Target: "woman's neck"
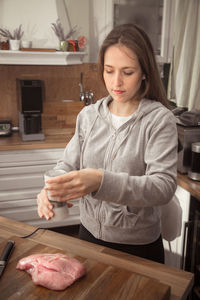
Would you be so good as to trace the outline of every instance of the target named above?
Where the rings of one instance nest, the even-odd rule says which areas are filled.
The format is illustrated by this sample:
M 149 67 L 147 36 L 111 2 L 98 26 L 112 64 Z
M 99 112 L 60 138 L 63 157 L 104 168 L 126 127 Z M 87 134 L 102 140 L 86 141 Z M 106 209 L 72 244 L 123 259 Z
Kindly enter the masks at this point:
M 119 116 L 128 116 L 133 114 L 137 109 L 139 105 L 140 101 L 136 101 L 131 103 L 122 103 L 116 102 L 113 100 L 109 105 L 109 109 L 112 114 Z

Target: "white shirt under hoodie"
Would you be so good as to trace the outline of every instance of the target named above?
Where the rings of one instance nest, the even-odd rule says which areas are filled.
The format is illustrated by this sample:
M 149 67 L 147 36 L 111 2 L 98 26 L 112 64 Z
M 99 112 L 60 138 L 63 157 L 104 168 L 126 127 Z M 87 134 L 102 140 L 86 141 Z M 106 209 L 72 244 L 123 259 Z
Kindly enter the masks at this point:
M 156 101 L 146 99 L 142 99 L 136 112 L 124 123 L 117 130 L 112 124 L 108 104 L 113 99 L 106 97 L 82 109 L 77 118 L 75 134 L 66 147 L 62 158 L 57 164 L 56 168 L 63 169 L 67 171 L 88 168 L 101 169 L 103 173 L 101 185 L 96 192 L 85 196 L 80 199 L 80 221 L 94 237 L 109 242 L 129 244 L 146 244 L 154 242 L 161 235 L 160 216 L 160 206 L 169 202 L 174 194 L 176 187 L 177 165 L 177 143 L 178 139 L 175 118 L 172 112 Z

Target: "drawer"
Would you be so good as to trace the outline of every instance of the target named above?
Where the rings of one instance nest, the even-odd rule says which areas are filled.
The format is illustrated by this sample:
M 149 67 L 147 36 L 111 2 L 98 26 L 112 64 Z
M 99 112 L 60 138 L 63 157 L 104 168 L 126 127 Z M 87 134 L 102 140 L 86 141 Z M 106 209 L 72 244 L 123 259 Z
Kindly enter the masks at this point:
M 40 219 L 37 213 L 37 204 L 36 199 L 38 194 L 44 186 L 44 175 L 45 171 L 54 168 L 58 160 L 62 158 L 64 148 L 57 148 L 55 149 L 39 149 L 27 150 L 5 151 L 0 151 L 0 215 L 9 218 L 24 222 L 36 226 L 48 228 L 52 227 L 74 225 L 80 223 L 79 213 L 79 204 L 78 206 L 79 199 L 72 201 L 74 205 L 73 207 L 69 209 L 69 214 L 66 220 L 56 221 L 52 220 L 48 221 L 44 219 Z
M 9 191 L 8 196 L 11 191 L 15 190 L 16 192 L 20 190 L 20 189 L 37 188 L 42 188 L 44 185 L 44 178 L 43 176 L 45 172 L 46 171 L 56 166 L 52 164 L 50 165 L 44 165 L 16 167 L 11 167 L 0 169 L 0 191 Z M 2 196 L 0 192 L 0 194 L 0 199 Z M 3 174 L 1 173 L 3 170 Z
M 52 163 L 56 164 L 57 161 L 62 157 L 64 150 L 64 148 L 57 148 L 53 149 L 40 149 L 26 150 L 6 151 L 0 151 L 0 168 L 2 168 L 12 166 L 33 165 L 47 164 Z
M 55 164 L 53 163 L 49 164 L 45 164 L 37 165 L 31 166 L 33 165 L 21 166 L 16 166 L 0 168 L 0 180 L 2 180 L 4 176 L 10 175 L 11 176 L 22 174 L 28 174 L 28 175 L 40 173 L 44 174 L 46 170 L 47 170 L 51 169 L 55 167 Z
M 8 193 L 13 190 L 27 189 L 30 188 L 42 187 L 44 184 L 43 174 L 34 174 L 30 175 L 26 174 L 21 174 L 16 177 L 17 176 L 4 176 L 4 177 L 0 179 L 1 181 L 0 187 L 0 191 L 8 191 Z
M 0 202 L 0 215 L 9 218 L 19 221 L 25 222 L 33 225 L 38 224 L 36 225 L 42 226 L 43 222 L 51 227 L 55 226 L 53 219 L 50 221 L 48 221 L 44 219 L 39 218 L 37 211 L 37 207 L 36 200 L 34 199 L 26 199 L 28 200 L 18 201 L 11 201 L 7 202 L 7 201 Z M 61 220 L 62 225 L 58 222 L 57 226 L 61 226 L 74 224 L 79 224 L 79 213 L 80 215 L 79 206 L 79 199 L 75 199 L 77 200 L 70 201 L 74 204 L 73 207 L 69 208 L 69 214 L 67 218 L 66 216 L 66 220 Z M 74 221 L 71 223 L 72 219 Z

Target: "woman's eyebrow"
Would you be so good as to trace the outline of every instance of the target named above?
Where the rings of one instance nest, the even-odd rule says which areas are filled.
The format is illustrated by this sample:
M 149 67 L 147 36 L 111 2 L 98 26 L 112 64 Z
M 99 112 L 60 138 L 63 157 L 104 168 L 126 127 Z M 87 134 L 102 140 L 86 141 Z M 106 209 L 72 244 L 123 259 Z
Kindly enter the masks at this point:
M 136 69 L 136 67 L 132 66 L 125 66 L 121 68 L 122 70 L 127 69 Z M 106 67 L 114 68 L 114 66 L 106 64 L 103 66 Z

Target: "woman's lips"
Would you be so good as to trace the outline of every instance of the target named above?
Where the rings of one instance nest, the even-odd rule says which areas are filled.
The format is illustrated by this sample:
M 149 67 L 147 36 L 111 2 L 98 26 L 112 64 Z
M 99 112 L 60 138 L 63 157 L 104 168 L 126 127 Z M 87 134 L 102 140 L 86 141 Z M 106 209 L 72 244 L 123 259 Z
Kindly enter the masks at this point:
M 116 94 L 123 94 L 125 92 L 121 90 L 114 90 L 112 91 Z

